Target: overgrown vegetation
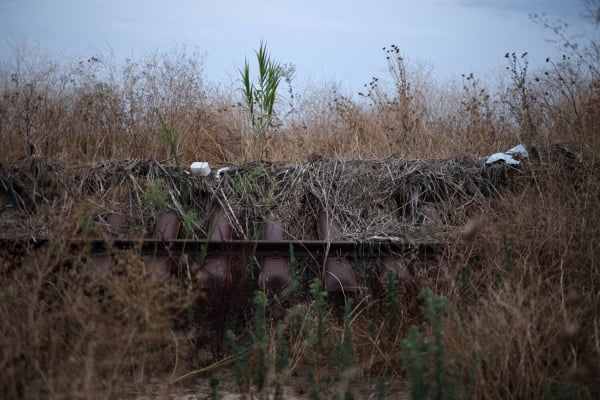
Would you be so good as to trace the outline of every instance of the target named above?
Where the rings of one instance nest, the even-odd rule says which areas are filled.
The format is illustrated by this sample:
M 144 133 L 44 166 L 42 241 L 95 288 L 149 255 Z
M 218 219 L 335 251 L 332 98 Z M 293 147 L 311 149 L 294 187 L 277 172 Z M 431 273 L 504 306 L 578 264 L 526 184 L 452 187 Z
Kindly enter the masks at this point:
M 354 293 L 326 293 L 321 282 L 323 262 L 289 252 L 291 282 L 279 293 L 259 291 L 256 279 L 259 262 L 240 261 L 228 289 L 211 292 L 196 288 L 207 254 L 178 260 L 186 272 L 165 280 L 145 272 L 147 260 L 134 249 L 108 249 L 93 256 L 58 239 L 47 245 L 0 247 L 0 389 L 6 398 L 105 398 L 165 394 L 188 385 L 215 399 L 232 390 L 258 398 L 332 398 L 495 399 L 499 398 L 594 399 L 600 394 L 600 297 L 600 228 L 600 95 L 598 45 L 594 37 L 589 47 L 565 46 L 565 56 L 531 71 L 526 54 L 506 53 L 506 86 L 466 73 L 452 89 L 439 84 L 408 62 L 395 44 L 383 50 L 390 75 L 373 79 L 359 96 L 341 94 L 335 85 L 294 95 L 293 107 L 278 114 L 277 87 L 283 70 L 269 58 L 264 43 L 257 52 L 260 73 L 256 84 L 251 82 L 248 62 L 241 74 L 245 92 L 217 90 L 203 79 L 200 58 L 181 49 L 118 66 L 99 55 L 65 66 L 22 48 L 0 68 L 0 237 L 25 238 L 115 237 L 108 221 L 116 214 L 128 227 L 122 236 L 149 236 L 162 210 L 175 209 L 180 215 L 183 239 L 207 238 L 212 209 L 224 210 L 236 237 L 259 238 L 264 217 L 275 212 L 290 238 L 316 238 L 316 214 L 323 208 L 338 218 L 345 240 L 384 235 L 403 239 L 436 241 L 441 249 L 434 257 L 413 253 L 402 255 L 402 273 L 380 273 L 377 257 L 351 256 L 361 287 Z M 485 166 L 477 157 L 510 148 L 522 141 L 531 153 L 521 167 Z M 193 178 L 183 170 L 193 160 L 236 164 L 216 178 Z M 478 221 L 467 234 L 460 230 L 468 221 Z M 259 148 L 243 140 L 250 135 L 258 140 Z

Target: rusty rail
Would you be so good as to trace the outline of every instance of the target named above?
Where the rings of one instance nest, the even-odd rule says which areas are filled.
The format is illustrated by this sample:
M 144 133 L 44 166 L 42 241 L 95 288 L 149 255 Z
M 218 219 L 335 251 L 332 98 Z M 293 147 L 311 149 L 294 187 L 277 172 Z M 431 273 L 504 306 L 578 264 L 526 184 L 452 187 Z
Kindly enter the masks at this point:
M 355 258 L 355 257 L 378 258 L 391 253 L 404 253 L 410 251 L 416 251 L 421 254 L 433 253 L 438 252 L 443 243 L 429 242 L 403 242 L 396 240 L 363 240 L 359 241 L 339 240 L 334 241 L 322 240 L 245 240 L 185 239 L 127 239 L 121 238 L 107 239 L 62 238 L 52 239 L 44 238 L 38 239 L 0 238 L 0 248 L 37 248 L 45 246 L 51 243 L 65 243 L 73 250 L 80 249 L 88 249 L 94 252 L 98 251 L 136 249 L 143 255 L 164 255 L 168 254 L 180 256 L 185 253 L 192 255 L 204 254 L 209 255 L 234 255 L 251 253 L 258 257 L 269 256 L 322 257 L 328 255 Z
M 401 241 L 391 239 L 341 240 L 341 226 L 334 218 L 323 211 L 318 214 L 317 223 L 318 240 L 305 240 L 289 239 L 280 222 L 273 218 L 265 218 L 262 238 L 258 240 L 244 240 L 234 239 L 232 226 L 222 211 L 216 210 L 212 215 L 208 239 L 179 239 L 180 221 L 176 212 L 167 211 L 160 215 L 153 239 L 135 239 L 118 237 L 96 238 L 52 238 L 36 239 L 0 238 L 0 248 L 19 251 L 63 243 L 72 252 L 84 251 L 90 253 L 89 265 L 101 273 L 108 273 L 114 263 L 112 251 L 132 250 L 140 253 L 144 260 L 144 271 L 148 274 L 155 274 L 165 280 L 171 275 L 177 260 L 184 255 L 200 256 L 204 262 L 198 280 L 198 288 L 210 290 L 230 287 L 234 277 L 241 274 L 240 263 L 233 260 L 240 257 L 256 257 L 260 263 L 259 285 L 263 289 L 279 291 L 288 284 L 291 278 L 289 264 L 290 257 L 311 257 L 324 265 L 324 286 L 327 291 L 354 291 L 359 288 L 349 258 L 375 258 L 379 260 L 379 274 L 382 281 L 388 272 L 409 285 L 411 277 L 402 260 L 403 254 L 410 252 L 416 253 L 425 258 L 439 254 L 442 247 L 442 243 Z

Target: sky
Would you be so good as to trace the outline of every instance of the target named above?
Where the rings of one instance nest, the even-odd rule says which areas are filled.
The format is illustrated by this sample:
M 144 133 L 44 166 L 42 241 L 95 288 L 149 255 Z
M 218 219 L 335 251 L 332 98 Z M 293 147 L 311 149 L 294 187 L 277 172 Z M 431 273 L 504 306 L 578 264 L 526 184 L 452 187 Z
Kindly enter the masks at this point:
M 23 42 L 38 45 L 52 53 L 89 57 L 97 53 L 112 52 L 117 60 L 141 59 L 150 53 L 168 51 L 179 45 L 198 52 L 204 56 L 204 76 L 207 81 L 229 84 L 235 81 L 246 56 L 251 59 L 261 40 L 265 41 L 272 56 L 281 63 L 295 64 L 297 80 L 332 81 L 356 91 L 374 76 L 385 75 L 386 63 L 383 47 L 397 44 L 410 65 L 425 65 L 439 78 L 462 76 L 471 72 L 483 76 L 500 71 L 505 65 L 504 53 L 528 51 L 531 65 L 541 64 L 546 57 L 557 57 L 561 54 L 556 45 L 546 40 L 554 38 L 552 33 L 531 21 L 530 13 L 545 13 L 550 20 L 560 19 L 576 27 L 582 24 L 582 7 L 577 0 L 372 0 L 365 1 L 345 0 L 210 0 L 0 0 L 0 57 L 9 57 L 10 43 Z

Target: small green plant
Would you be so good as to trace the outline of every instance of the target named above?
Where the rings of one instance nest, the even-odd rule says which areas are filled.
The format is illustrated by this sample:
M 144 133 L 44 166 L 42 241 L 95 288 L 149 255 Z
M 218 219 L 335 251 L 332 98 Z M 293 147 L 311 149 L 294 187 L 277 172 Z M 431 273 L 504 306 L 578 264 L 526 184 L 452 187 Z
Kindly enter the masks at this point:
M 186 239 L 190 239 L 193 238 L 195 230 L 200 226 L 201 226 L 202 222 L 196 213 L 192 211 L 188 211 L 184 213 L 182 220 L 182 226 L 184 234 Z
M 550 385 L 545 385 L 543 393 L 543 400 L 574 400 L 578 398 L 577 391 L 577 385 L 570 383 L 562 384 L 558 385 L 558 387 L 553 387 Z
M 211 377 L 209 381 L 210 393 L 210 399 L 213 400 L 218 400 L 219 398 L 218 389 L 219 383 L 219 379 L 215 377 Z
M 276 329 L 276 338 L 275 361 L 274 366 L 276 378 L 276 385 L 274 398 L 279 399 L 283 398 L 283 393 L 282 386 L 285 373 L 289 363 L 289 348 L 284 335 L 285 326 L 282 322 L 278 322 Z
M 158 135 L 159 139 L 161 143 L 167 145 L 170 153 L 174 157 L 177 167 L 180 168 L 180 161 L 177 149 L 178 136 L 166 123 L 162 115 L 158 109 L 154 109 L 158 119 L 160 129 Z
M 239 388 L 242 393 L 250 393 L 253 385 L 259 393 L 266 387 L 267 381 L 272 364 L 269 355 L 269 350 L 270 340 L 267 323 L 267 310 L 268 300 L 266 294 L 261 291 L 257 291 L 254 298 L 255 311 L 253 325 L 250 336 L 244 339 L 240 339 L 230 330 L 226 331 L 225 338 L 226 344 L 230 347 L 235 359 L 233 370 L 235 380 Z M 276 372 L 280 372 L 277 368 L 285 368 L 283 360 L 278 358 L 283 356 L 280 353 L 275 360 Z
M 344 315 L 343 335 L 342 340 L 338 347 L 338 364 L 340 368 L 344 389 L 344 399 L 352 399 L 352 386 L 354 379 L 354 372 L 353 368 L 354 362 L 354 351 L 351 330 L 351 320 L 352 300 L 348 299 L 345 304 Z
M 389 324 L 389 331 L 393 336 L 396 333 L 398 325 L 401 320 L 402 310 L 402 294 L 399 280 L 391 270 L 388 270 L 385 275 L 385 286 L 383 294 L 383 305 L 386 324 Z
M 410 387 L 412 400 L 436 399 L 437 400 L 463 398 L 467 399 L 472 397 L 471 386 L 464 383 L 464 375 L 458 370 L 455 362 L 451 361 L 445 351 L 443 341 L 443 319 L 450 306 L 447 299 L 442 296 L 435 295 L 429 288 L 425 288 L 420 295 L 424 303 L 420 308 L 432 330 L 433 337 L 424 337 L 415 325 L 411 326 L 408 338 L 402 341 L 402 358 Z
M 345 303 L 344 314 L 343 337 L 338 349 L 339 355 L 339 365 L 344 369 L 349 369 L 353 366 L 354 360 L 354 352 L 352 340 L 351 329 L 351 312 L 352 300 L 350 299 Z
M 426 367 L 423 362 L 422 353 L 427 350 L 424 345 L 423 339 L 417 327 L 413 324 L 410 329 L 408 338 L 402 341 L 402 357 L 407 376 L 406 377 L 409 382 L 410 386 L 411 399 L 415 400 L 420 399 L 427 399 L 429 384 L 426 375 Z
M 159 133 L 159 140 L 168 147 L 170 154 L 175 159 L 178 182 L 178 187 L 181 199 L 185 199 L 185 190 L 183 172 L 180 159 L 177 148 L 178 142 L 178 136 L 166 123 L 162 115 L 158 109 L 154 109 L 158 119 L 160 128 Z
M 316 309 L 316 331 L 309 339 L 309 344 L 318 352 L 322 351 L 324 346 L 325 326 L 326 302 L 327 292 L 322 291 L 322 281 L 316 277 L 310 285 L 310 292 L 315 301 Z
M 316 277 L 309 286 L 310 292 L 313 299 L 313 306 L 308 316 L 309 325 L 307 325 L 305 350 L 309 371 L 308 375 L 310 388 L 309 394 L 310 398 L 315 399 L 321 398 L 322 392 L 328 389 L 337 377 L 336 372 L 352 372 L 344 368 L 344 364 L 340 366 L 340 358 L 347 364 L 352 364 L 353 359 L 351 339 L 344 344 L 344 337 L 350 337 L 350 327 L 348 319 L 347 329 L 344 333 L 339 343 L 336 343 L 333 330 L 329 319 L 330 315 L 327 300 L 328 293 L 322 289 L 322 281 Z M 344 350 L 350 351 L 344 354 Z
M 242 90 L 248 113 L 254 142 L 259 145 L 259 151 L 258 155 L 261 159 L 268 140 L 268 132 L 275 115 L 274 107 L 276 100 L 277 90 L 280 82 L 283 76 L 283 70 L 279 63 L 275 62 L 267 52 L 267 48 L 265 43 L 261 41 L 259 50 L 255 52 L 258 65 L 258 75 L 256 83 L 250 80 L 250 67 L 247 58 L 245 61 L 244 69 L 240 71 L 243 85 Z
M 262 165 L 258 165 L 247 172 L 236 176 L 232 183 L 232 187 L 233 195 L 242 198 L 250 198 L 249 202 L 253 200 L 251 198 L 257 195 L 257 182 L 259 177 L 265 173 L 264 169 Z
M 376 384 L 376 394 L 375 392 L 376 397 L 374 397 L 378 400 L 383 400 L 385 399 L 386 391 L 386 381 L 384 377 L 380 375 L 377 379 Z
M 232 330 L 227 330 L 225 334 L 225 344 L 230 348 L 235 360 L 233 364 L 233 371 L 234 379 L 241 393 L 249 393 L 251 384 L 250 367 L 250 359 L 248 346 L 240 343 L 238 338 Z
M 288 284 L 282 291 L 283 298 L 287 299 L 292 306 L 297 304 L 300 300 L 300 294 L 301 285 L 299 279 L 299 275 L 297 262 L 294 253 L 294 246 L 290 242 L 289 249 L 289 256 L 290 280 Z
M 268 211 L 275 203 L 276 197 L 278 190 L 279 185 L 278 185 L 277 181 L 272 181 L 269 186 L 265 200 L 265 210 Z
M 257 291 L 254 300 L 255 307 L 254 330 L 253 335 L 252 356 L 253 382 L 259 392 L 265 387 L 269 370 L 268 354 L 269 342 L 269 336 L 267 331 L 266 314 L 266 310 L 268 303 L 267 295 L 261 291 Z
M 143 194 L 141 201 L 142 210 L 145 217 L 154 217 L 158 213 L 164 209 L 167 208 L 169 195 L 167 190 L 164 185 L 163 181 L 158 180 L 153 182 Z

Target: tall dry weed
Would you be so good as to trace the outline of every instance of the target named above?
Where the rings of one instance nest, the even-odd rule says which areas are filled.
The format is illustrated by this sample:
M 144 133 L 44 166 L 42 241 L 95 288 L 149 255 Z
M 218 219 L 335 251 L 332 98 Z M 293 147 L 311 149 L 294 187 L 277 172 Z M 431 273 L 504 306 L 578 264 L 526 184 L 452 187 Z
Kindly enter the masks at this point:
M 535 183 L 523 191 L 503 200 L 489 219 L 491 226 L 463 261 L 468 273 L 467 283 L 451 298 L 464 307 L 460 315 L 448 321 L 445 332 L 448 348 L 461 355 L 464 360 L 478 360 L 481 366 L 477 371 L 475 398 L 495 398 L 504 397 L 539 398 L 561 390 L 576 393 L 578 398 L 593 398 L 600 389 L 597 366 L 600 359 L 597 310 L 599 305 L 600 275 L 597 263 L 599 232 L 596 222 L 600 217 L 600 201 L 597 194 L 600 189 L 600 177 L 594 160 L 575 165 L 574 171 L 562 165 L 563 160 L 555 159 L 544 176 L 537 176 Z
M 2 299 L 0 306 L 3 317 L 0 327 L 3 336 L 1 357 L 3 367 L 2 390 L 6 398 L 110 398 L 122 391 L 124 386 L 147 382 L 149 376 L 172 373 L 177 367 L 177 359 L 185 354 L 188 340 L 173 328 L 180 323 L 174 313 L 191 302 L 191 298 L 182 297 L 175 283 L 160 281 L 157 277 L 144 274 L 141 257 L 122 252 L 115 261 L 111 272 L 104 273 L 92 267 L 93 261 L 84 253 L 68 257 L 70 250 L 59 246 L 48 246 L 47 251 L 37 251 L 12 264 L 2 266 Z

